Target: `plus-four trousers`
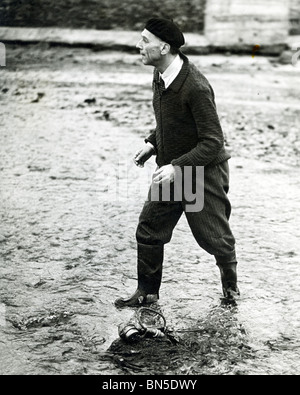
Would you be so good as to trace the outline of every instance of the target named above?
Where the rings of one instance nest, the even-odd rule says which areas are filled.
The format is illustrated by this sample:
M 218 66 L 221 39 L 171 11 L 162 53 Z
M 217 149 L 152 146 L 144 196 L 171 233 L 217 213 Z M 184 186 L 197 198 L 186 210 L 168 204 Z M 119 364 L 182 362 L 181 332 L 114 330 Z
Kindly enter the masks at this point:
M 198 212 L 188 212 L 185 208 L 184 202 L 175 202 L 151 201 L 150 198 L 146 201 L 140 216 L 136 234 L 138 246 L 137 266 L 138 274 L 138 288 L 147 294 L 151 294 L 158 293 L 161 284 L 162 274 L 162 268 L 164 256 L 164 245 L 170 242 L 173 231 L 181 216 L 185 212 L 188 223 L 193 235 L 199 246 L 210 254 L 215 256 L 217 265 L 225 265 L 229 263 L 236 263 L 235 244 L 235 240 L 230 228 L 229 221 L 231 210 L 231 205 L 227 195 L 229 188 L 229 171 L 228 162 L 225 161 L 217 165 L 205 168 L 204 175 L 204 205 L 202 210 Z M 183 243 L 182 248 L 186 248 Z

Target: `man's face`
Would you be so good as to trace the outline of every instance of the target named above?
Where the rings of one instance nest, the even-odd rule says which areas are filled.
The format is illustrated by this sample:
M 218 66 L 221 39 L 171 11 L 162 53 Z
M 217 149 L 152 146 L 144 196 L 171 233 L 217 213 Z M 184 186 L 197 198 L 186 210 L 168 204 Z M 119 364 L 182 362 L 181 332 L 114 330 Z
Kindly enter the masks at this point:
M 142 54 L 142 60 L 143 64 L 147 65 L 156 66 L 161 62 L 162 56 L 161 52 L 164 46 L 164 44 L 160 39 L 146 29 L 145 28 L 143 32 L 142 32 L 140 41 L 139 41 L 136 46 L 140 51 L 141 56 Z

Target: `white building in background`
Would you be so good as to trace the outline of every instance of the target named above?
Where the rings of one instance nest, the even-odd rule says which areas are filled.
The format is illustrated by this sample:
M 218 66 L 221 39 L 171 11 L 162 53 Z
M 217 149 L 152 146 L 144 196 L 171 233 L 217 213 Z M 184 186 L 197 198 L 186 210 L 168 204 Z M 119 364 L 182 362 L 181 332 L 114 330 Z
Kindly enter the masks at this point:
M 290 9 L 291 5 L 289 0 L 207 0 L 205 15 L 205 35 L 212 46 L 224 46 L 267 45 L 273 45 L 284 44 L 288 38 L 290 27 Z M 294 4 L 293 9 L 300 8 L 300 0 L 291 0 Z

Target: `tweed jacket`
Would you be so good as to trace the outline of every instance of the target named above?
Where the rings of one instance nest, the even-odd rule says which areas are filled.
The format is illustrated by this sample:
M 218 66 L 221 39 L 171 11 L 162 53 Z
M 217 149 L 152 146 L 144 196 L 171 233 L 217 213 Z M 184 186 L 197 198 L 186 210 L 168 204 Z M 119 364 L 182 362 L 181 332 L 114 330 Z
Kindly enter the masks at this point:
M 189 166 L 212 166 L 230 158 L 224 147 L 224 137 L 217 113 L 214 97 L 214 92 L 207 79 L 185 55 L 180 54 L 184 61 L 182 68 L 178 75 L 168 88 L 160 95 L 158 87 L 159 81 L 159 73 L 157 69 L 154 69 L 153 87 L 153 105 L 156 121 L 156 127 L 145 141 L 151 143 L 155 147 L 156 153 L 156 161 L 159 167 L 169 164 L 180 167 Z

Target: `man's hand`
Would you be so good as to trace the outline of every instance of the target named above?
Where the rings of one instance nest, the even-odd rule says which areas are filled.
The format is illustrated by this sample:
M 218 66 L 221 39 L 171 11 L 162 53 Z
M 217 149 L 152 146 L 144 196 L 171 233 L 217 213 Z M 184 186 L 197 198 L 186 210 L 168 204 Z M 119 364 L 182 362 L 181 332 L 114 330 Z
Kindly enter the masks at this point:
M 153 182 L 157 184 L 161 184 L 166 182 L 170 183 L 174 182 L 175 174 L 175 169 L 173 165 L 171 164 L 169 165 L 163 166 L 154 173 L 153 178 Z
M 136 152 L 136 153 L 133 159 L 134 163 L 139 167 L 144 167 L 144 163 L 153 155 L 155 151 L 153 146 L 149 143 L 147 143 L 143 148 Z

